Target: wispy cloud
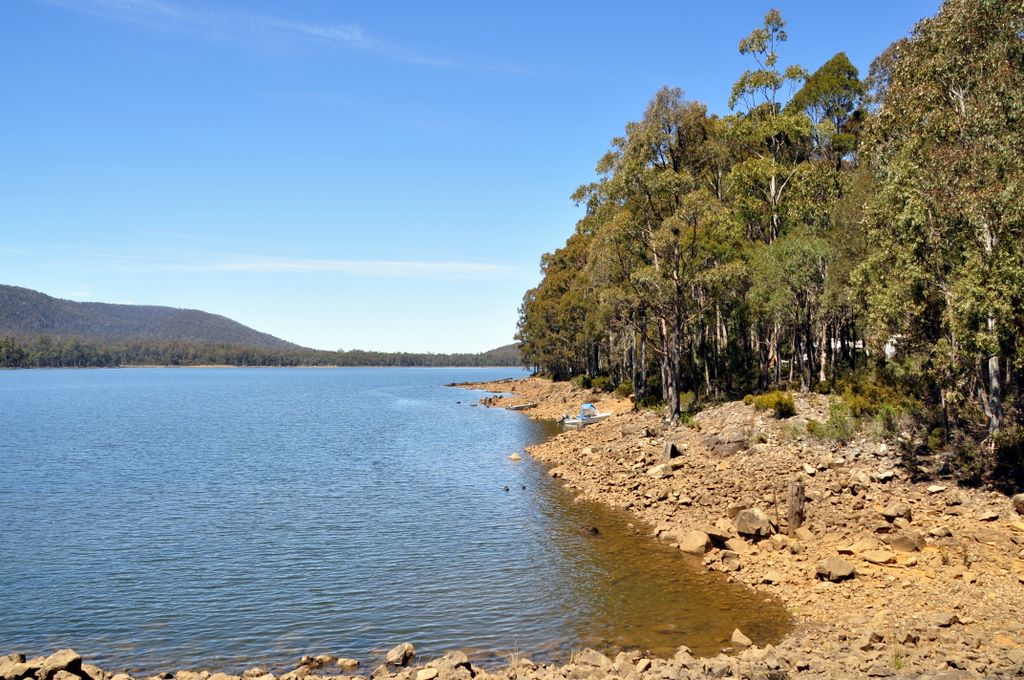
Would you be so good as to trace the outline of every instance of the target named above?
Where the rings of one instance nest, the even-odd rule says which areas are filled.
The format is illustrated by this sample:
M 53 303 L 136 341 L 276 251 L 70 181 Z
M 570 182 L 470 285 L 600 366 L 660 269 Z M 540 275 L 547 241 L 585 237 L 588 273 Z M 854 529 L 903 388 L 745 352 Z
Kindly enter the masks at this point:
M 274 257 L 238 254 L 127 252 L 122 251 L 92 250 L 56 246 L 45 250 L 17 251 L 47 265 L 71 270 L 148 272 L 245 273 L 278 275 L 293 274 L 299 275 L 320 273 L 363 277 L 405 279 L 496 279 L 521 277 L 526 273 L 523 267 L 497 263 L 454 260 L 327 259 L 319 258 Z M 88 296 L 90 292 L 83 288 L 73 293 L 73 297 Z
M 517 273 L 518 269 L 506 265 L 458 261 L 423 261 L 320 259 L 284 258 L 240 256 L 212 260 L 158 265 L 162 268 L 195 271 L 227 272 L 288 273 L 336 273 L 370 277 L 401 278 L 500 277 Z
M 173 30 L 201 36 L 211 39 L 242 44 L 258 44 L 270 42 L 313 43 L 370 53 L 395 61 L 432 67 L 523 73 L 528 71 L 514 66 L 468 63 L 422 52 L 373 37 L 364 28 L 353 24 L 325 24 L 306 22 L 259 14 L 229 14 L 198 10 L 160 0 L 32 0 L 37 3 L 111 20 L 130 23 L 154 30 Z

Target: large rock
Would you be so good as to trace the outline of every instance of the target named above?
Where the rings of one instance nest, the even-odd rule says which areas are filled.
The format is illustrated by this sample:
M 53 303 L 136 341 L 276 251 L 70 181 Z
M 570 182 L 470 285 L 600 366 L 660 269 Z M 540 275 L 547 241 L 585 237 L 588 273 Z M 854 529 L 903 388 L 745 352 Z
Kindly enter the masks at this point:
M 682 451 L 676 443 L 672 441 L 665 441 L 660 460 L 663 463 L 667 463 L 676 458 L 682 455 Z
M 866 550 L 859 556 L 866 561 L 875 564 L 892 564 L 896 562 L 896 557 L 894 553 L 888 550 Z
M 900 552 L 913 552 L 920 551 L 925 545 L 925 541 L 923 537 L 920 533 L 913 531 L 910 531 L 893 536 L 888 546 L 893 550 Z
M 901 517 L 909 521 L 912 521 L 912 512 L 911 508 L 907 503 L 901 502 L 894 502 L 885 507 L 882 512 L 883 517 L 889 522 L 893 522 L 896 518 Z
M 838 557 L 832 556 L 821 561 L 817 566 L 817 576 L 833 582 L 837 582 L 854 577 L 856 573 L 854 568 L 850 563 L 843 559 Z
M 707 553 L 711 548 L 712 544 L 711 540 L 707 533 L 697 530 L 688 531 L 680 540 L 679 545 L 680 550 L 688 554 L 703 555 Z
M 415 650 L 413 645 L 409 643 L 401 643 L 390 650 L 385 657 L 385 665 L 403 667 L 407 665 L 411 660 L 415 658 Z
M 1024 493 L 1014 495 L 1011 500 L 1014 510 L 1020 515 L 1024 515 Z
M 648 470 L 648 475 L 656 479 L 663 479 L 672 476 L 672 469 L 670 465 L 666 464 L 660 464 L 654 466 Z
M 734 520 L 734 524 L 738 533 L 745 536 L 749 536 L 755 538 L 761 538 L 770 536 L 773 532 L 771 521 L 764 512 L 756 508 L 741 510 L 736 516 Z
M 19 680 L 33 675 L 38 668 L 25 662 L 22 655 L 20 659 L 7 657 L 0 659 L 0 679 L 5 680 Z
M 81 656 L 71 649 L 62 649 L 48 656 L 35 674 L 39 680 L 48 680 L 54 676 L 58 671 L 65 671 L 76 674 L 81 671 Z
M 733 632 L 731 638 L 731 643 L 736 646 L 741 647 L 749 647 L 753 644 L 752 641 L 737 628 Z

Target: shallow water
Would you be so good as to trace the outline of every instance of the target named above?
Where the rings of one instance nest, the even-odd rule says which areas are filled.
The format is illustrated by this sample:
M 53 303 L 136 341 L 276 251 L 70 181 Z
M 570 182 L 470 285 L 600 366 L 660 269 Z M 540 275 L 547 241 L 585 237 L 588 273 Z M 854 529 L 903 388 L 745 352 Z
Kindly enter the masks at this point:
M 370 659 L 397 642 L 411 641 L 422 659 L 458 647 L 482 662 L 517 653 L 537 659 L 565 660 L 574 648 L 637 648 L 670 655 L 680 643 L 705 653 L 719 650 L 737 626 L 758 643 L 776 641 L 788 622 L 780 605 L 704 571 L 699 563 L 630 529 L 628 516 L 593 504 L 578 504 L 529 457 L 515 464 L 506 456 L 550 434 L 552 427 L 516 413 L 475 406 L 482 393 L 443 387 L 446 383 L 519 375 L 509 369 L 121 369 L 0 371 L 0 541 L 5 553 L 0 575 L 0 650 L 42 653 L 70 645 L 98 666 L 142 672 L 190 667 L 240 670 L 257 662 L 284 671 L 303 653 L 328 653 Z

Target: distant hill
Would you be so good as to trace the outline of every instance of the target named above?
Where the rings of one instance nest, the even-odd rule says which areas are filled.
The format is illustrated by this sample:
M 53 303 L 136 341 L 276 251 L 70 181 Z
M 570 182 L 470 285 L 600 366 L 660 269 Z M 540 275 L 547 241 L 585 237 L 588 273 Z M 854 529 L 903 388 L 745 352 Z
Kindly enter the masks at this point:
M 72 301 L 55 298 L 33 290 L 0 284 L 0 334 L 28 337 L 46 335 L 56 337 L 76 337 L 108 341 L 139 340 L 174 341 L 204 344 L 224 344 L 243 347 L 278 350 L 297 350 L 300 346 L 255 330 L 223 316 L 200 311 L 159 306 L 130 305 Z

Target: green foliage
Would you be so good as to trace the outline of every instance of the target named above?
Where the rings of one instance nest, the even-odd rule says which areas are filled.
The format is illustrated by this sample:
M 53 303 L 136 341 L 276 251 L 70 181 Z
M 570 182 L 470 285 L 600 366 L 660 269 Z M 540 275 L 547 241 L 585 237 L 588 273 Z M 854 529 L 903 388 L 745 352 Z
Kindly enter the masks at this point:
M 785 416 L 789 407 L 769 401 L 782 390 L 832 392 L 829 420 L 808 427 L 828 439 L 846 441 L 860 425 L 888 435 L 908 432 L 915 443 L 908 465 L 933 427 L 942 426 L 944 451 L 958 451 L 960 469 L 975 477 L 1013 468 L 1017 447 L 995 443 L 1000 431 L 1019 422 L 1024 365 L 1024 160 L 1024 6 L 1016 2 L 946 0 L 937 16 L 922 22 L 875 60 L 865 83 L 842 51 L 812 73 L 782 62 L 781 49 L 789 38 L 782 15 L 772 9 L 738 47 L 753 62 L 730 90 L 731 115 L 716 117 L 672 87 L 657 91 L 639 120 L 628 123 L 596 166 L 597 177 L 572 195 L 587 210 L 564 247 L 542 258 L 543 281 L 523 299 L 519 335 L 526 360 L 554 376 L 607 375 L 611 384 L 630 384 L 641 407 L 664 403 L 670 417 L 678 417 L 702 403 L 754 392 L 746 401 Z
M 791 417 L 796 414 L 796 407 L 792 394 L 786 391 L 775 390 L 770 392 L 754 396 L 748 395 L 744 398 L 744 403 L 752 405 L 759 411 L 772 410 L 775 417 L 779 419 L 783 419 Z
M 629 397 L 633 395 L 633 387 L 632 382 L 628 380 L 624 380 L 617 385 L 614 391 L 615 394 L 620 397 L 625 398 Z
M 829 406 L 829 418 L 823 423 L 812 419 L 808 420 L 806 427 L 808 433 L 819 438 L 843 443 L 847 443 L 853 439 L 856 431 L 855 423 L 848 408 L 842 401 L 832 400 Z
M 592 384 L 591 378 L 586 375 L 583 374 L 574 376 L 570 380 L 571 384 L 581 388 L 590 388 Z
M 590 387 L 596 390 L 604 391 L 608 392 L 612 391 L 612 382 L 608 376 L 598 376 L 591 378 Z

